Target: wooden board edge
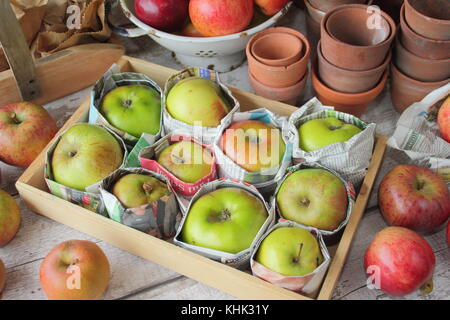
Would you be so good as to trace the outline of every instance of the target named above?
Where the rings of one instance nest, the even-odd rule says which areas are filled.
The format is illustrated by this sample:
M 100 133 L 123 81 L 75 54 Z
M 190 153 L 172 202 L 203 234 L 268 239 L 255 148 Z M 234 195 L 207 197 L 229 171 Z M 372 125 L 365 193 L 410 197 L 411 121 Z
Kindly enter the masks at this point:
M 381 135 L 377 135 L 376 143 L 371 161 L 366 175 L 357 198 L 350 218 L 343 234 L 339 242 L 339 244 L 328 270 L 317 299 L 320 300 L 330 300 L 339 279 L 347 258 L 353 239 L 366 208 L 376 178 L 380 169 L 387 146 L 388 137 Z

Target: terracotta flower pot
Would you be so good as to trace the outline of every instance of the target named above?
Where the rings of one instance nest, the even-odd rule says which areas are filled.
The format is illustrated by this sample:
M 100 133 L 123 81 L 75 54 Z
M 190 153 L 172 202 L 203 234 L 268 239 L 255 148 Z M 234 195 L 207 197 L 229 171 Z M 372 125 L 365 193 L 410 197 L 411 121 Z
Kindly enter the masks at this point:
M 403 47 L 402 43 L 397 37 L 394 57 L 395 64 L 401 72 L 408 76 L 417 80 L 427 82 L 442 81 L 450 77 L 450 59 L 435 60 L 422 58 L 413 54 Z
M 349 70 L 337 67 L 325 59 L 321 51 L 320 40 L 317 48 L 318 64 L 318 71 L 321 81 L 330 88 L 343 93 L 359 93 L 367 91 L 375 87 L 380 81 L 391 60 L 391 54 L 389 53 L 386 57 L 384 62 L 379 66 L 372 69 L 359 71 Z
M 424 82 L 413 79 L 400 72 L 393 62 L 391 65 L 391 99 L 394 106 L 397 111 L 401 113 L 412 104 L 416 102 L 420 101 L 429 93 L 434 90 L 447 84 L 450 80 L 448 79 L 442 81 L 434 82 Z
M 262 31 L 253 36 L 249 41 L 247 45 L 246 51 L 248 62 L 248 67 L 253 76 L 264 85 L 275 88 L 283 88 L 292 86 L 298 83 L 303 77 L 306 71 L 310 54 L 310 44 L 304 35 L 294 29 L 283 27 L 274 27 Z M 278 67 L 265 65 L 259 61 L 252 55 L 251 50 L 255 41 L 260 38 L 271 33 L 286 33 L 294 35 L 302 41 L 303 47 L 301 58 L 297 62 L 285 67 Z
M 450 58 L 450 40 L 436 40 L 424 37 L 414 32 L 406 21 L 405 18 L 405 5 L 403 5 L 401 10 L 400 17 L 400 23 L 401 29 L 400 38 L 403 45 L 407 50 L 416 55 L 423 58 L 429 59 L 433 59 L 438 60 Z
M 350 70 L 366 70 L 375 68 L 382 64 L 385 59 L 395 35 L 396 28 L 395 23 L 391 17 L 385 13 L 381 11 L 380 24 L 380 28 L 369 28 L 367 23 L 368 19 L 376 20 L 372 18 L 373 13 L 367 10 L 369 6 L 352 4 L 335 7 L 326 14 L 321 23 L 321 32 L 322 52 L 325 58 L 334 65 Z
M 364 112 L 372 100 L 373 100 L 382 92 L 387 80 L 388 72 L 386 71 L 377 86 L 374 88 L 365 92 L 353 94 L 339 92 L 332 89 L 325 85 L 317 76 L 317 60 L 312 71 L 312 85 L 319 100 L 325 105 L 333 106 L 336 110 L 354 115 L 360 117 Z
M 288 66 L 298 61 L 301 57 L 303 45 L 301 40 L 297 36 L 287 33 L 270 33 L 254 41 L 251 51 L 254 57 L 262 63 L 271 66 Z
M 317 22 L 312 19 L 307 10 L 304 11 L 305 16 L 307 36 L 311 46 L 311 60 L 315 59 L 317 52 L 316 52 L 318 41 L 319 43 L 320 37 L 320 23 Z
M 405 0 L 405 19 L 409 26 L 418 34 L 424 37 L 437 40 L 450 40 L 450 1 L 446 0 Z
M 318 9 L 326 12 L 327 11 L 337 6 L 345 4 L 364 4 L 366 0 L 309 0 L 312 6 L 313 6 Z
M 291 86 L 282 88 L 275 88 L 267 86 L 258 81 L 251 73 L 249 69 L 248 73 L 251 85 L 257 94 L 261 96 L 269 99 L 278 101 L 293 105 L 296 105 L 298 100 L 302 93 L 306 83 L 308 76 L 308 72 L 307 70 L 302 79 L 297 83 Z

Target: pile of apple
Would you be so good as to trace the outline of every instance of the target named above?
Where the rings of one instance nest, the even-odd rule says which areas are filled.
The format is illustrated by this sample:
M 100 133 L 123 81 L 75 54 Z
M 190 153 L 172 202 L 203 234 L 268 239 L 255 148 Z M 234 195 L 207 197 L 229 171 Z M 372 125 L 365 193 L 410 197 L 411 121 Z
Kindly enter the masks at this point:
M 290 0 L 135 0 L 134 5 L 136 16 L 144 23 L 161 31 L 178 33 L 183 36 L 194 37 L 207 37 L 222 36 L 237 33 L 242 31 L 249 27 L 253 20 L 258 20 L 255 14 L 255 6 L 261 9 L 264 15 L 273 15 L 282 9 Z

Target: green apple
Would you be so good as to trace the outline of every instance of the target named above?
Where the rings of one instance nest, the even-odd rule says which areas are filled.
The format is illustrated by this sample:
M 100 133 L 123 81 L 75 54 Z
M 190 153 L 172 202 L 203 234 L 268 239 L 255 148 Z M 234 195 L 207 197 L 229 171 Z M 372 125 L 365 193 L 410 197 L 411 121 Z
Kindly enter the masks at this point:
M 191 125 L 197 125 L 205 127 L 215 127 L 219 125 L 222 119 L 230 112 L 231 108 L 225 98 L 219 85 L 211 80 L 197 77 L 190 77 L 182 80 L 176 84 L 169 92 L 167 96 L 166 103 L 167 110 L 173 118 Z
M 64 133 L 57 145 L 53 153 L 51 164 L 54 180 L 58 183 L 74 189 L 83 190 L 87 187 L 100 181 L 122 165 L 123 157 L 123 153 L 121 145 L 115 137 L 105 129 L 96 125 L 81 123 L 73 126 Z
M 308 230 L 294 227 L 281 227 L 272 231 L 262 242 L 255 256 L 255 260 L 269 269 L 285 276 L 303 276 L 312 272 L 323 263 L 324 258 L 321 252 L 320 246 L 317 240 Z
M 166 184 L 154 177 L 142 174 L 135 174 L 131 173 L 123 176 L 115 183 L 112 189 L 112 193 L 115 195 L 125 208 L 136 208 L 157 201 L 162 197 L 170 193 Z
M 185 243 L 235 254 L 249 248 L 268 216 L 265 206 L 261 200 L 244 189 L 232 187 L 224 187 L 203 195 L 196 200 L 191 207 L 187 215 L 181 234 L 182 239 Z
M 276 195 L 276 202 L 281 215 L 286 219 L 323 230 L 333 231 L 338 228 L 339 224 L 345 219 L 348 203 L 347 193 L 344 183 L 336 176 L 329 171 L 324 169 L 309 168 L 296 171 L 287 177 L 283 182 Z
M 141 85 L 129 85 L 125 86 L 121 86 L 110 91 L 103 99 L 100 108 L 101 112 L 111 125 L 138 138 L 144 133 L 148 133 L 154 135 L 158 133 L 160 129 L 161 107 L 161 99 L 158 91 L 147 86 Z
M 242 168 L 250 172 L 257 172 L 266 169 L 278 167 L 282 161 L 285 151 L 285 144 L 279 129 L 259 121 L 251 120 L 236 122 L 227 128 L 220 139 L 220 147 L 227 156 Z
M 14 238 L 18 231 L 20 227 L 21 219 L 21 212 L 19 207 L 17 203 L 13 197 L 6 192 L 0 189 L 0 248 L 4 246 L 8 243 Z
M 181 141 L 171 145 L 162 151 L 158 157 L 157 162 L 181 180 L 188 183 L 195 183 L 212 172 L 213 159 L 210 153 L 202 146 L 196 143 L 189 141 Z
M 299 147 L 303 150 L 307 152 L 313 151 L 334 143 L 347 141 L 357 134 L 361 132 L 361 129 L 354 125 L 345 123 L 338 119 L 330 117 L 328 118 L 316 119 L 308 121 L 303 124 L 298 128 L 299 140 Z

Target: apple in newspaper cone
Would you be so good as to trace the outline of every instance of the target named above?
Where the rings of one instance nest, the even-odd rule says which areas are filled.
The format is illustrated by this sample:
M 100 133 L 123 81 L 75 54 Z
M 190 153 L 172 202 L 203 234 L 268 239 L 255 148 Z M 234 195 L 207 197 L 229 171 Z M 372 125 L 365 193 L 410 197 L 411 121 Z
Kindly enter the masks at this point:
M 249 248 L 268 216 L 267 211 L 262 201 L 254 195 L 244 189 L 233 187 L 224 187 L 205 194 L 198 198 L 192 205 L 188 213 L 181 232 L 182 241 L 189 244 L 221 251 L 235 254 L 240 252 Z
M 303 276 L 312 272 L 323 263 L 324 259 L 320 247 L 319 243 L 315 237 L 306 229 L 293 227 L 282 227 L 274 230 L 262 241 L 255 256 L 255 260 L 269 269 L 285 276 Z
M 290 174 L 282 183 L 276 195 L 276 203 L 281 216 L 286 219 L 308 226 L 314 227 L 318 229 L 332 231 L 337 229 L 341 223 L 346 217 L 348 202 L 347 190 L 343 182 L 335 175 L 328 170 L 317 168 L 309 168 L 296 171 Z
M 243 31 L 249 26 L 254 14 L 254 0 L 190 0 L 189 7 L 189 16 L 196 29 L 205 36 L 222 36 L 237 33 Z
M 0 160 L 11 165 L 21 167 L 28 167 L 41 152 L 54 136 L 57 132 L 56 122 L 43 107 L 30 102 L 19 102 L 0 107 Z
M 361 129 L 354 125 L 346 123 L 336 118 L 329 117 L 329 118 L 314 119 L 306 122 L 298 128 L 299 140 L 299 147 L 306 152 L 310 152 L 324 147 L 339 142 L 344 142 L 350 140 L 355 135 L 361 132 Z
M 220 140 L 220 147 L 223 151 L 231 160 L 244 169 L 250 172 L 257 172 L 265 169 L 278 168 L 282 161 L 286 148 L 282 135 L 279 129 L 263 122 L 254 120 L 248 120 L 235 123 L 229 126 L 224 132 Z
M 103 115 L 110 124 L 120 130 L 128 133 L 138 138 L 144 133 L 155 135 L 160 131 L 161 105 L 161 98 L 158 91 L 148 86 L 140 85 L 119 86 L 112 90 L 105 95 L 101 103 L 100 110 Z
M 372 284 L 377 285 L 379 289 L 392 296 L 403 296 L 420 289 L 426 290 L 431 282 L 435 266 L 435 256 L 432 249 L 425 239 L 417 233 L 409 229 L 401 227 L 387 227 L 378 233 L 373 240 L 366 252 L 364 258 L 364 267 L 367 273 L 371 278 Z
M 175 119 L 191 125 L 196 125 L 204 127 L 217 127 L 220 123 L 222 118 L 226 116 L 232 109 L 225 97 L 219 85 L 211 80 L 198 77 L 190 77 L 182 80 L 175 84 L 168 93 L 166 101 L 166 107 L 169 114 Z
M 420 232 L 432 232 L 436 230 L 447 221 L 450 216 L 450 194 L 447 185 L 441 177 L 429 169 L 415 165 L 407 164 L 403 164 L 395 167 L 388 172 L 381 182 L 379 187 L 378 198 L 380 210 L 386 222 L 391 225 L 405 227 Z
M 43 261 L 40 267 L 40 282 L 44 292 L 50 300 L 97 300 L 103 297 L 109 282 L 110 274 L 110 268 L 109 261 L 100 247 L 96 244 L 90 241 L 78 240 L 70 240 L 59 244 L 50 251 Z
M 443 139 L 450 143 L 450 96 L 448 96 L 442 104 L 439 110 L 437 120 L 440 132 Z
M 114 185 L 112 189 L 112 192 L 125 208 L 136 208 L 156 201 L 165 196 L 170 194 L 167 184 L 152 176 L 141 174 L 126 174 L 119 179 Z
M 209 151 L 201 145 L 191 141 L 181 141 L 174 143 L 162 151 L 158 157 L 157 162 L 176 177 L 181 180 L 187 183 L 194 183 L 198 181 L 211 173 L 213 169 L 213 158 Z
M 83 191 L 87 187 L 99 182 L 115 170 L 121 166 L 124 155 L 119 141 L 109 132 L 105 129 L 96 125 L 81 123 L 73 126 L 64 133 L 54 150 L 51 162 L 52 173 L 55 181 L 65 186 Z
M 0 189 L 0 248 L 4 246 L 8 243 L 14 238 L 16 234 L 19 229 L 21 221 L 21 214 L 20 209 L 14 198 L 10 195 L 4 191 Z

